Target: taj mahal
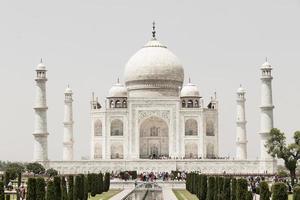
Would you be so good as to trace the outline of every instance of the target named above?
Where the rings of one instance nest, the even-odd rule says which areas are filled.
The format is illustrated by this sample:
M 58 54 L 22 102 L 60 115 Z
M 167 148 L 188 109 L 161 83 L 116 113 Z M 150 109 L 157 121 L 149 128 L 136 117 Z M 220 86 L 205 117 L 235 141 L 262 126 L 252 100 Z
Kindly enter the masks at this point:
M 103 105 L 93 93 L 90 103 L 91 126 L 90 133 L 90 160 L 74 160 L 73 153 L 74 142 L 73 133 L 73 92 L 68 85 L 65 91 L 64 104 L 65 108 L 63 124 L 64 128 L 62 146 L 63 160 L 48 160 L 48 145 L 47 138 L 52 135 L 47 132 L 47 105 L 46 94 L 47 70 L 42 61 L 36 68 L 36 96 L 34 109 L 35 113 L 34 142 L 34 159 L 48 167 L 56 168 L 61 174 L 74 173 L 82 173 L 104 171 L 132 170 L 143 171 L 169 171 L 173 170 L 194 171 L 199 171 L 207 173 L 274 173 L 277 169 L 277 162 L 268 154 L 264 145 L 268 137 L 269 131 L 273 128 L 272 75 L 272 66 L 266 61 L 260 68 L 261 94 L 260 117 L 260 143 L 257 147 L 261 152 L 259 159 L 251 160 L 247 156 L 246 109 L 245 111 L 246 91 L 240 86 L 237 91 L 236 96 L 237 109 L 236 114 L 236 157 L 232 159 L 220 158 L 219 149 L 219 133 L 218 114 L 219 107 L 217 95 L 213 93 L 211 99 L 204 99 L 197 87 L 191 80 L 184 80 L 184 67 L 178 58 L 164 45 L 158 41 L 154 24 L 153 23 L 152 38 L 130 58 L 125 66 L 124 84 L 118 80 L 110 89 Z

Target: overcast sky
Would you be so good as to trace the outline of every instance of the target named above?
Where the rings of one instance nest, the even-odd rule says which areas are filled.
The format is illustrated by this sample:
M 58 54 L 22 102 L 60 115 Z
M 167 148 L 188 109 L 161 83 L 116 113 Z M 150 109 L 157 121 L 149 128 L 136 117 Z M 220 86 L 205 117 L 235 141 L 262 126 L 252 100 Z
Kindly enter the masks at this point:
M 111 86 L 119 78 L 123 81 L 124 66 L 129 58 L 151 38 L 152 20 L 157 22 L 157 38 L 179 57 L 185 69 L 185 80 L 191 77 L 193 83 L 197 84 L 206 103 L 215 90 L 217 91 L 220 107 L 219 115 L 220 155 L 235 155 L 235 143 L 236 91 L 240 83 L 247 89 L 246 102 L 248 145 L 249 157 L 255 159 L 259 154 L 259 144 L 260 66 L 267 56 L 274 69 L 273 93 L 275 108 L 275 126 L 286 132 L 289 138 L 295 130 L 300 130 L 300 82 L 299 78 L 300 68 L 300 0 L 261 0 L 243 1 L 239 0 L 215 1 L 179 1 L 170 0 L 158 1 L 124 0 L 120 1 L 82 0 L 63 1 L 1 0 L 0 5 L 0 85 L 1 96 L 0 102 L 0 160 L 15 160 L 30 161 L 33 157 L 34 102 L 35 94 L 34 70 L 42 56 L 48 70 L 47 94 L 48 102 L 49 159 L 54 160 L 62 160 L 63 112 L 64 90 L 69 83 L 74 92 L 74 118 L 75 156 L 78 160 L 83 156 L 89 156 L 90 148 L 90 98 L 93 90 L 103 103 Z

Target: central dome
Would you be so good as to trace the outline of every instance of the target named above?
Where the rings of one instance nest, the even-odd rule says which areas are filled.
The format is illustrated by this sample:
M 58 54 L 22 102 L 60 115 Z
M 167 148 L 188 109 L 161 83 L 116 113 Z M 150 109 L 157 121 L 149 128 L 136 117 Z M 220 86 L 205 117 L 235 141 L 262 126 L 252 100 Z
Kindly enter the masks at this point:
M 157 40 L 154 38 L 130 58 L 126 65 L 125 70 L 125 84 L 131 96 L 138 96 L 142 95 L 149 94 L 153 91 L 156 95 L 163 96 L 178 96 L 180 86 L 181 88 L 184 80 L 184 71 L 182 66 L 179 60 L 167 47 L 163 45 Z

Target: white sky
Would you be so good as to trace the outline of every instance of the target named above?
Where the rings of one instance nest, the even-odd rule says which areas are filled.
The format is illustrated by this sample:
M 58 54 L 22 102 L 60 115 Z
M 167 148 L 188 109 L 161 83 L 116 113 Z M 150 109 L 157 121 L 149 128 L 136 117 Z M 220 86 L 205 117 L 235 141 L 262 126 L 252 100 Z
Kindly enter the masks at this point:
M 185 68 L 185 81 L 190 76 L 193 83 L 197 84 L 206 103 L 216 89 L 220 103 L 220 155 L 235 155 L 235 138 L 236 90 L 240 83 L 247 89 L 247 114 L 248 150 L 250 159 L 259 156 L 259 137 L 260 73 L 259 68 L 267 56 L 274 69 L 273 87 L 275 110 L 275 126 L 286 132 L 289 138 L 295 130 L 299 130 L 300 90 L 299 78 L 300 54 L 300 0 L 261 0 L 243 1 L 239 0 L 215 1 L 193 0 L 189 1 L 169 0 L 162 1 L 156 0 L 147 1 L 135 0 L 106 1 L 102 0 L 43 1 L 1 0 L 0 5 L 0 89 L 1 93 L 0 106 L 0 160 L 19 160 L 28 161 L 33 159 L 33 133 L 34 115 L 33 109 L 35 93 L 34 70 L 42 56 L 49 71 L 47 86 L 48 105 L 49 157 L 53 160 L 62 159 L 63 113 L 64 89 L 69 83 L 74 92 L 75 148 L 76 159 L 90 154 L 90 134 L 89 103 L 92 90 L 103 101 L 112 85 L 118 77 L 123 80 L 124 66 L 129 58 L 150 39 L 153 19 L 157 21 L 157 38 L 179 57 Z

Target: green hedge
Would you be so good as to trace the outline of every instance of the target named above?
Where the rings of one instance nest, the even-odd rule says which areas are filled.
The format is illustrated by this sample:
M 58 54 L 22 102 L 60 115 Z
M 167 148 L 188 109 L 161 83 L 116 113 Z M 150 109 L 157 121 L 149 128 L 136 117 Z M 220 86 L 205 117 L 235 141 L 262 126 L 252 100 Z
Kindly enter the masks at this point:
M 57 176 L 55 176 L 54 179 L 54 184 L 55 196 L 53 200 L 61 200 L 62 196 L 61 187 L 61 178 Z
M 68 196 L 66 182 L 64 175 L 63 177 L 62 175 L 61 180 L 61 191 L 62 195 L 61 199 L 64 200 L 68 200 Z
M 2 181 L 0 181 L 0 200 L 5 200 L 4 191 L 4 182 Z
M 109 190 L 110 186 L 110 173 L 105 173 L 104 180 L 104 192 L 107 192 Z
M 237 195 L 237 182 L 236 178 L 234 178 L 232 179 L 231 188 L 231 200 L 237 200 L 236 193 Z
M 71 174 L 69 177 L 68 175 L 68 200 L 73 200 L 74 198 L 74 178 Z
M 271 194 L 271 192 L 270 192 L 268 183 L 264 181 L 263 181 L 259 184 L 259 188 L 260 200 L 270 200 Z
M 36 179 L 34 178 L 28 178 L 27 187 L 27 191 L 26 200 L 36 200 Z
M 288 200 L 288 196 L 287 187 L 284 183 L 275 183 L 272 187 L 272 200 Z
M 253 200 L 253 195 L 251 191 L 247 191 L 246 196 L 246 200 Z
M 227 177 L 224 179 L 223 189 L 223 193 L 222 195 L 224 200 L 231 200 L 231 178 Z
M 55 199 L 55 193 L 54 182 L 51 180 L 50 180 L 47 185 L 47 187 L 46 200 L 51 200 Z
M 237 200 L 246 200 L 246 195 L 248 187 L 247 180 L 243 178 L 239 179 L 237 181 L 237 187 L 236 196 Z
M 45 190 L 46 184 L 44 178 L 40 177 L 36 179 L 36 200 L 45 200 L 46 191 Z
M 209 176 L 208 179 L 207 194 L 206 200 L 215 200 L 214 196 L 215 192 L 216 178 L 213 176 Z
M 300 200 L 300 186 L 296 186 L 295 188 L 294 186 L 293 193 L 293 200 Z

